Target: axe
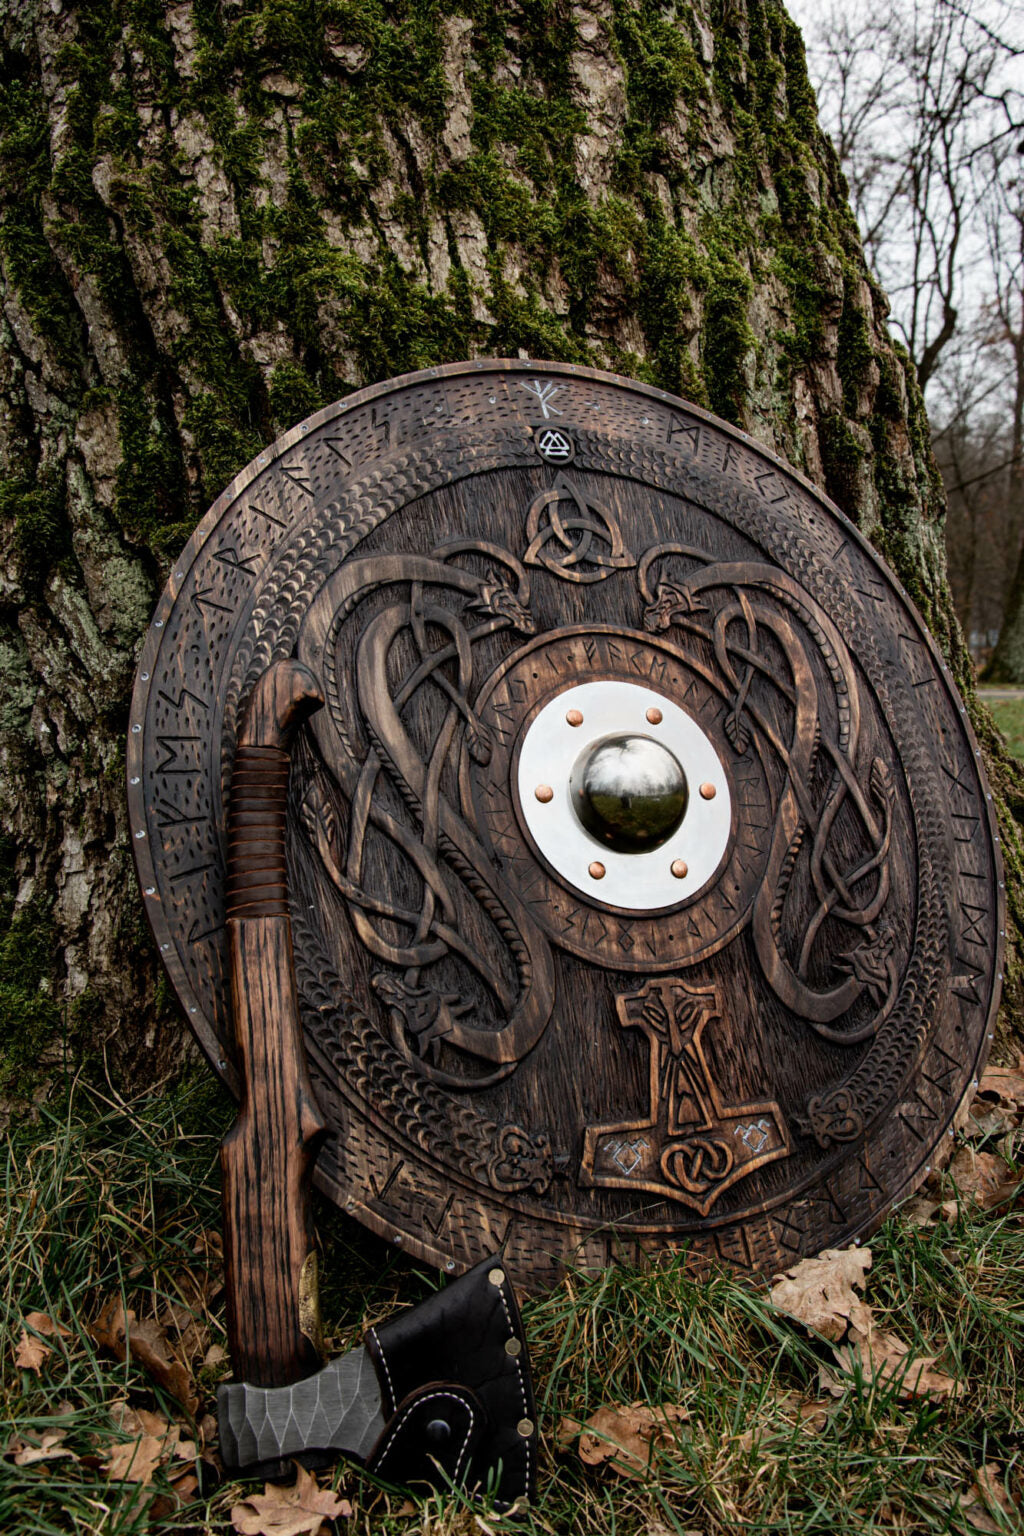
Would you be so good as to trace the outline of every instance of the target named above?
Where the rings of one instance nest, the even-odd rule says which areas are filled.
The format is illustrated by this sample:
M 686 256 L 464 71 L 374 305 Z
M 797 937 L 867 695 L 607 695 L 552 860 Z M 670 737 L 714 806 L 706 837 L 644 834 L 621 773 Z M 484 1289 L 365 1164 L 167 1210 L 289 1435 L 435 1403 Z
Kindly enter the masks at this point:
M 243 713 L 236 746 L 229 801 L 226 912 L 237 1057 L 243 1086 L 239 1113 L 221 1148 L 228 1342 L 237 1381 L 217 1389 L 222 1460 L 233 1475 L 278 1475 L 287 1457 L 319 1463 L 341 1453 L 393 1483 L 491 1487 L 503 1507 L 533 1492 L 536 1455 L 536 1419 L 526 1342 L 516 1300 L 500 1255 L 485 1259 L 423 1303 L 367 1334 L 364 1344 L 324 1366 L 321 1359 L 316 1258 L 309 1194 L 313 1163 L 326 1127 L 310 1082 L 301 1035 L 288 902 L 285 831 L 291 741 L 298 726 L 324 704 L 314 674 L 296 660 L 274 662 L 258 679 Z

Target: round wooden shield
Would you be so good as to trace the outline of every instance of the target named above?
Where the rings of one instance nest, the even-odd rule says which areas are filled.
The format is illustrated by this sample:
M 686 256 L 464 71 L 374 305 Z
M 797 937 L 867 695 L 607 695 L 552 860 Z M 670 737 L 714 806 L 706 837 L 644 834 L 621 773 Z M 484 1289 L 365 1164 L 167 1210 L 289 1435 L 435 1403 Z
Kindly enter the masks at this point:
M 588 1267 L 670 1250 L 764 1271 L 864 1234 L 923 1175 L 984 1058 L 1001 977 L 1002 890 L 997 831 L 974 737 L 944 665 L 910 602 L 856 529 L 805 480 L 739 432 L 665 392 L 585 369 L 520 360 L 441 367 L 361 391 L 291 431 L 241 473 L 211 509 L 176 566 L 145 643 L 130 719 L 129 794 L 137 867 L 162 957 L 203 1048 L 235 1089 L 224 910 L 226 804 L 239 711 L 271 662 L 295 656 L 314 672 L 326 701 L 292 746 L 287 832 L 289 896 L 303 1027 L 316 1094 L 331 1128 L 316 1169 L 321 1188 L 368 1226 L 422 1258 L 459 1271 L 502 1243 L 515 1278 L 536 1288 L 574 1262 Z

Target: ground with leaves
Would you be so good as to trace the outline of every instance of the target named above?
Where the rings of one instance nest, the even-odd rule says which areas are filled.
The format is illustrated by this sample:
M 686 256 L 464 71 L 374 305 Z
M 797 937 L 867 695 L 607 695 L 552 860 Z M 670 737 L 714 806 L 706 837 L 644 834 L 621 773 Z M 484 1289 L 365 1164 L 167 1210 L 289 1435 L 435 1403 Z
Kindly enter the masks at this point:
M 744 1286 L 723 1273 L 695 1283 L 678 1264 L 568 1278 L 557 1291 L 525 1308 L 540 1410 L 543 1451 L 538 1504 L 507 1530 L 575 1536 L 724 1536 L 728 1533 L 1023 1532 L 1024 1525 L 1024 1066 L 990 1070 L 962 1127 L 953 1162 L 865 1247 L 827 1253 L 761 1285 Z M 217 1086 L 199 1079 L 182 1090 L 129 1105 L 80 1086 L 10 1136 L 6 1174 L 4 1329 L 0 1375 L 0 1531 L 138 1536 L 145 1532 L 295 1536 L 374 1531 L 396 1536 L 486 1536 L 503 1522 L 456 1499 L 416 1503 L 343 1467 L 281 1488 L 219 1482 L 213 1397 L 226 1374 L 216 1152 L 232 1110 Z M 427 1295 L 433 1280 L 323 1204 L 317 1212 L 328 1282 L 324 1297 L 331 1352 L 350 1347 L 370 1323 Z

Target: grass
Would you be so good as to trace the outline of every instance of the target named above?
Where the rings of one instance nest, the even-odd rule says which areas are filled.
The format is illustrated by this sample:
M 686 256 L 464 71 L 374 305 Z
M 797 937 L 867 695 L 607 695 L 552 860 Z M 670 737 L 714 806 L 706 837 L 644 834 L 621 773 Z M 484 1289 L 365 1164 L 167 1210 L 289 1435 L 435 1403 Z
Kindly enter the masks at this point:
M 819 1391 L 819 1369 L 832 1352 L 772 1308 L 764 1285 L 742 1285 L 725 1273 L 697 1283 L 675 1263 L 568 1278 L 555 1292 L 525 1307 L 544 1439 L 538 1505 L 510 1530 L 571 1536 L 670 1536 L 748 1533 L 1021 1532 L 1014 1514 L 973 1526 L 962 1503 L 979 1468 L 993 1465 L 1021 1502 L 1024 1447 L 1024 1215 L 960 1209 L 956 1219 L 917 1229 L 895 1217 L 875 1236 L 867 1296 L 877 1320 L 964 1383 L 963 1396 L 947 1402 L 901 1401 L 898 1389 L 855 1376 L 837 1399 Z M 74 1456 L 17 1467 L 10 1452 L 0 1460 L 0 1530 L 41 1536 L 67 1532 L 127 1536 L 150 1532 L 228 1533 L 238 1484 L 176 1499 L 162 1469 L 146 1489 L 108 1479 L 103 1468 L 117 1439 L 118 1401 L 177 1417 L 183 1439 L 213 1434 L 207 1412 L 217 1380 L 227 1373 L 218 1255 L 219 1198 L 216 1153 L 232 1110 L 218 1087 L 203 1079 L 132 1104 L 79 1087 L 8 1138 L 0 1405 L 8 1437 L 30 1440 L 59 1428 Z M 434 1280 L 330 1208 L 316 1211 L 326 1273 L 325 1318 L 332 1351 L 349 1347 L 369 1322 L 426 1294 Z M 583 1421 L 604 1403 L 674 1404 L 687 1415 L 645 1472 L 635 1478 L 584 1466 L 572 1442 L 559 1448 L 558 1424 L 568 1415 Z M 137 1365 L 118 1361 L 94 1343 L 88 1327 L 112 1295 L 143 1318 L 161 1319 L 193 1366 L 204 1405 L 191 1424 Z M 457 1498 L 411 1503 L 340 1465 L 332 1480 L 355 1503 L 355 1515 L 338 1530 L 426 1536 L 485 1532 L 496 1525 Z M 67 1326 L 36 1374 L 13 1363 L 23 1317 L 36 1309 Z M 805 1421 L 798 1411 L 808 1400 L 824 1405 Z
M 1007 739 L 1007 744 L 1011 753 L 1018 759 L 1024 760 L 1024 698 L 1004 698 L 994 697 L 987 689 L 981 688 L 979 692 L 982 699 L 988 706 L 997 724 Z

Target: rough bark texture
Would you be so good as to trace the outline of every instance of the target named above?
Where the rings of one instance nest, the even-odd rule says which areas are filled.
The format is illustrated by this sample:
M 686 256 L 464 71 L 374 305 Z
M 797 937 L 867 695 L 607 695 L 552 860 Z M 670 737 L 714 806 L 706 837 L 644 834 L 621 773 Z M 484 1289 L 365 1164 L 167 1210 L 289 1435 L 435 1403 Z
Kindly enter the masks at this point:
M 609 367 L 681 393 L 735 422 L 801 467 L 872 537 L 914 597 L 968 692 L 968 667 L 945 581 L 940 487 L 914 371 L 886 332 L 886 299 L 868 275 L 835 156 L 819 130 L 799 32 L 775 0 L 497 0 L 82 0 L 9 0 L 2 21 L 0 295 L 0 618 L 4 929 L 0 950 L 0 1010 L 7 1092 L 22 1092 L 63 1036 L 77 1053 L 107 1045 L 124 1077 L 147 1082 L 182 1059 L 184 1030 L 162 987 L 133 882 L 123 806 L 123 738 L 135 650 L 169 562 L 223 484 L 281 429 L 366 381 L 478 353 L 533 355 Z M 1014 822 L 1006 815 L 1011 899 L 1017 913 L 1022 868 Z M 984 720 L 986 749 L 1001 792 L 1020 796 Z

